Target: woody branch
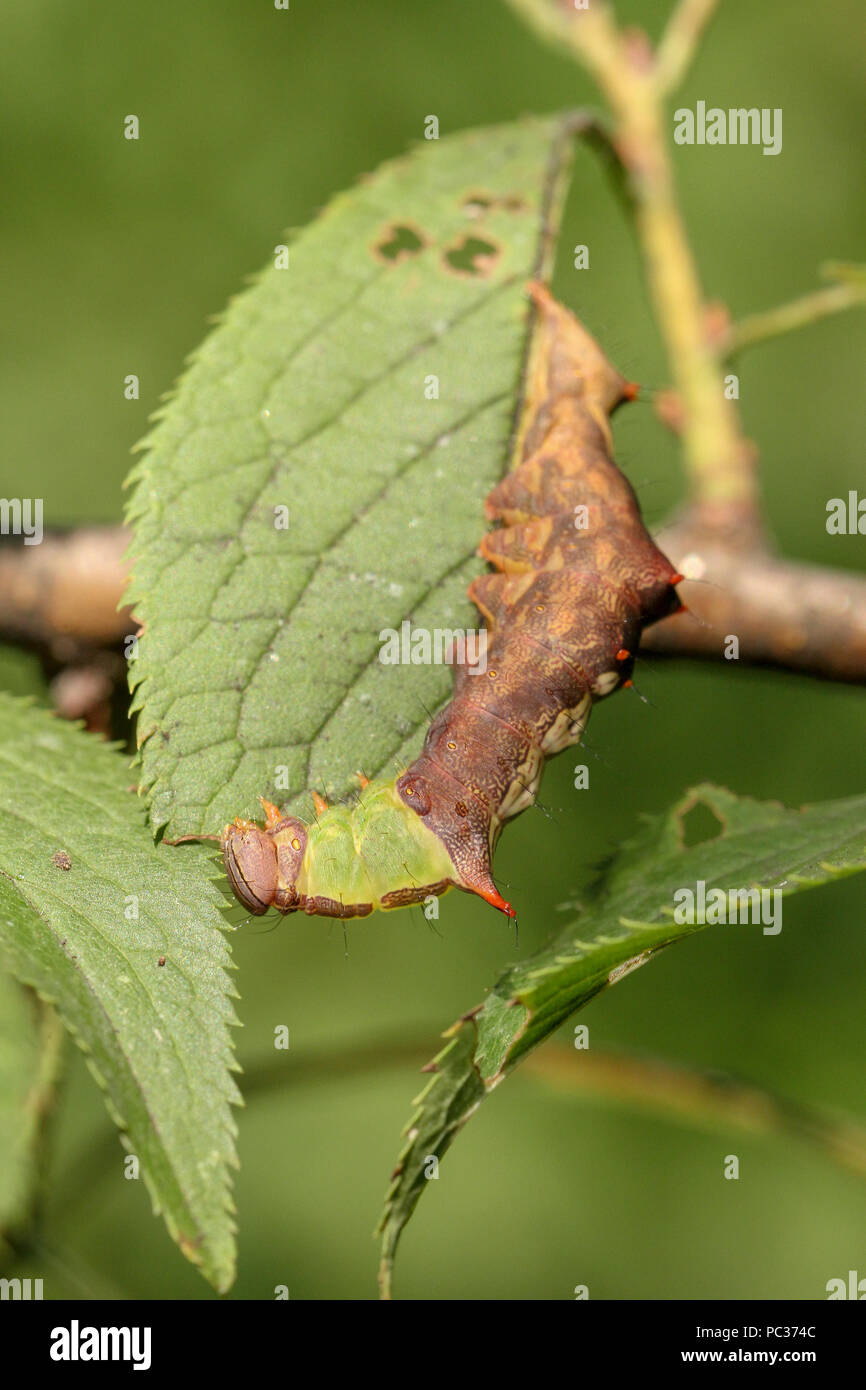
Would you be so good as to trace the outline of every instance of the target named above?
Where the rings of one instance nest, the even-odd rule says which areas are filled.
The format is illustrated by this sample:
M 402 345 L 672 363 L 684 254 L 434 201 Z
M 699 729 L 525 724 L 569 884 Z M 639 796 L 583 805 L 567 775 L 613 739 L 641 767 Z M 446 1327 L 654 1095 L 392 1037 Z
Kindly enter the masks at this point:
M 866 682 L 866 579 L 853 574 L 781 559 L 766 553 L 745 553 L 707 537 L 687 516 L 656 533 L 655 539 L 676 566 L 689 568 L 702 582 L 685 582 L 683 589 L 691 611 L 699 615 L 702 623 L 678 616 L 645 631 L 641 647 L 673 655 L 721 659 L 724 634 L 738 632 L 741 660 L 840 681 Z M 63 662 L 91 662 L 99 649 L 120 644 L 136 627 L 128 610 L 119 609 L 128 573 L 124 559 L 130 537 L 120 526 L 82 530 L 58 538 L 47 534 L 41 546 L 0 548 L 0 637 L 35 644 Z

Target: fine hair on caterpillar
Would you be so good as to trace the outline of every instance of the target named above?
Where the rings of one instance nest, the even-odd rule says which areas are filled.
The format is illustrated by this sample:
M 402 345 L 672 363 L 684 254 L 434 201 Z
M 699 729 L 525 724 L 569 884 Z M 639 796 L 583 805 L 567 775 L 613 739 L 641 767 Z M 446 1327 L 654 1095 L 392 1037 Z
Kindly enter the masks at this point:
M 467 590 L 487 624 L 487 667 L 472 680 L 466 666 L 455 666 L 454 698 L 432 720 L 419 758 L 393 781 L 359 779 L 362 788 L 355 804 L 329 807 L 314 793 L 317 816 L 309 825 L 264 801 L 265 825 L 237 818 L 221 836 L 226 871 L 233 891 L 249 912 L 259 915 L 269 910 L 348 918 L 422 902 L 454 886 L 476 894 L 512 918 L 515 914 L 492 880 L 492 856 L 503 824 L 535 802 L 545 759 L 579 742 L 594 702 L 629 684 L 642 630 L 682 607 L 675 586 L 682 578 L 654 544 L 643 522 L 634 489 L 613 461 L 610 416 L 619 405 L 636 397 L 638 390 L 611 365 L 587 330 L 539 284 L 529 286 L 537 317 L 512 470 L 487 496 L 486 515 L 499 526 L 485 534 L 478 551 L 492 568 Z

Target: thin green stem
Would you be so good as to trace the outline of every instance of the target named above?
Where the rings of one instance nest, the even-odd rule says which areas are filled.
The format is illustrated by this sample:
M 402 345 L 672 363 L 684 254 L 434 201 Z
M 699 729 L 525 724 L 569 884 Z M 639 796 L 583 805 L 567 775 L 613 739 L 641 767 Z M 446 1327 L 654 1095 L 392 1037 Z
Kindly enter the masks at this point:
M 681 0 L 669 20 L 663 36 L 658 45 L 656 57 L 656 78 L 661 94 L 669 94 L 680 86 L 692 62 L 704 32 L 716 10 L 719 0 Z
M 676 198 L 664 103 L 671 82 L 682 77 L 710 11 L 708 6 L 687 2 L 679 5 L 660 44 L 662 71 L 646 37 L 618 29 L 609 5 L 596 0 L 585 10 L 568 10 L 549 0 L 508 0 L 545 40 L 555 43 L 584 66 L 606 98 L 614 118 L 613 141 L 628 173 L 635 206 L 636 226 L 650 291 L 671 367 L 674 386 L 682 404 L 682 448 L 693 502 L 706 527 L 757 529 L 758 501 L 753 449 L 742 433 L 736 406 L 726 397 L 721 360 L 706 330 L 706 309 L 697 269 Z
M 835 1163 L 860 1178 L 866 1178 L 866 1127 L 847 1118 L 838 1118 L 731 1077 L 657 1059 L 599 1050 L 576 1051 L 565 1047 L 545 1047 L 534 1054 L 524 1066 L 542 1082 L 576 1097 L 638 1108 L 695 1126 L 737 1129 L 764 1136 L 800 1139 L 814 1146 Z
M 750 347 L 817 322 L 826 317 L 856 307 L 866 306 L 866 286 L 852 281 L 837 284 L 812 292 L 781 306 L 749 315 L 733 324 L 718 340 L 718 351 L 725 360 L 729 359 Z

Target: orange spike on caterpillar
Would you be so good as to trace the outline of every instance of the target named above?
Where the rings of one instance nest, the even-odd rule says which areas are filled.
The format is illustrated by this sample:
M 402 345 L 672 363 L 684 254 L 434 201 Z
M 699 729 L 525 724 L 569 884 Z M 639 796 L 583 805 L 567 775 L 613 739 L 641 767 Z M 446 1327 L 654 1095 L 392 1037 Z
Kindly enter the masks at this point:
M 487 622 L 486 665 L 469 678 L 465 668 L 456 668 L 455 697 L 432 721 L 418 759 L 392 782 L 362 780 L 355 805 L 330 807 L 314 792 L 316 819 L 309 826 L 265 803 L 266 829 L 238 821 L 222 835 L 226 866 L 234 891 L 249 910 L 349 917 L 423 901 L 454 886 L 475 894 L 509 917 L 516 916 L 492 877 L 493 854 L 504 823 L 535 803 L 545 759 L 580 741 L 593 704 L 621 687 L 633 688 L 631 673 L 643 628 L 682 608 L 675 586 L 682 579 L 645 531 L 634 489 L 613 461 L 610 415 L 638 392 L 608 361 L 593 337 L 535 281 L 528 289 L 537 313 L 513 469 L 487 496 L 486 515 L 500 525 L 481 541 L 480 552 L 494 570 L 472 582 L 468 592 Z
M 261 796 L 259 799 L 265 814 L 265 821 L 266 829 L 271 830 L 279 823 L 282 818 L 281 812 L 278 807 Z

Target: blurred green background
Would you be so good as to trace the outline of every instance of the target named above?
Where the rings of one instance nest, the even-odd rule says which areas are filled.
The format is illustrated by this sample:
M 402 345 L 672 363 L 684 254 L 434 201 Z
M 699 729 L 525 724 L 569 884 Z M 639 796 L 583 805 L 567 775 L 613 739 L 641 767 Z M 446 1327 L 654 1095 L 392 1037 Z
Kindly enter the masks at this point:
M 330 196 L 422 136 L 424 116 L 436 113 L 443 132 L 596 100 L 584 76 L 538 44 L 496 0 L 293 2 L 287 14 L 262 1 L 92 0 L 85 8 L 54 0 L 6 0 L 0 22 L 4 278 L 7 301 L 0 406 L 7 433 L 0 494 L 43 496 L 46 527 L 120 519 L 128 451 L 214 314 L 268 256 L 282 228 L 307 222 Z M 624 697 L 605 706 L 589 728 L 591 791 L 573 792 L 570 754 L 548 768 L 542 796 L 554 819 L 531 811 L 507 832 L 496 868 L 522 906 L 519 943 L 485 907 L 453 894 L 434 932 L 418 911 L 374 918 L 343 933 L 320 920 L 248 928 L 235 938 L 244 1069 L 273 1062 L 273 1027 L 291 1028 L 285 1086 L 252 1092 L 239 1118 L 240 1273 L 232 1298 L 269 1298 L 280 1283 L 297 1299 L 375 1296 L 374 1224 L 419 1077 L 409 1060 L 350 1075 L 306 1075 L 303 1056 L 330 1047 L 351 1058 L 378 1037 L 416 1039 L 433 1054 L 439 1030 L 478 1001 L 506 961 L 532 952 L 569 918 L 558 906 L 580 898 L 594 865 L 632 831 L 639 813 L 665 808 L 683 788 L 704 778 L 793 804 L 862 791 L 863 694 L 791 676 L 657 661 L 643 664 L 638 683 L 652 705 Z M 707 1132 L 549 1092 L 519 1071 L 488 1101 L 459 1139 L 408 1230 L 397 1266 L 397 1295 L 415 1298 L 569 1298 L 579 1282 L 596 1298 L 824 1298 L 827 1279 L 866 1269 L 866 1186 L 793 1142 Z M 774 159 L 753 148 L 677 148 L 681 195 L 707 290 L 739 315 L 811 289 L 824 259 L 863 259 L 863 12 L 860 0 L 726 0 L 678 102 L 784 108 L 784 150 Z M 787 901 L 779 938 L 732 926 L 690 940 L 596 1000 L 583 1014 L 593 1047 L 618 1046 L 729 1070 L 802 1101 L 866 1116 L 863 1077 L 863 881 L 855 879 Z M 751 352 L 739 362 L 744 426 L 760 447 L 768 518 L 782 548 L 805 560 L 863 569 L 864 538 L 826 535 L 825 501 L 863 483 L 865 316 L 852 314 Z M 18 1272 L 45 1276 L 47 1296 L 209 1297 L 152 1215 L 143 1185 L 122 1179 L 122 1149 L 77 1053 L 59 1116 L 46 1216 L 51 1248 Z M 666 372 L 630 233 L 592 156 L 578 154 L 555 285 L 629 377 L 661 386 Z M 650 525 L 660 520 L 682 492 L 676 448 L 644 405 L 617 421 L 617 455 L 638 486 Z M 658 35 L 670 0 L 631 0 L 617 13 Z M 26 660 L 0 657 L 0 685 L 20 691 L 37 679 Z M 591 271 L 571 270 L 570 246 L 590 245 Z M 123 376 L 140 374 L 141 401 L 123 400 Z M 740 1181 L 722 1179 L 725 1154 L 741 1156 Z M 121 138 L 126 113 L 142 120 L 137 144 Z

